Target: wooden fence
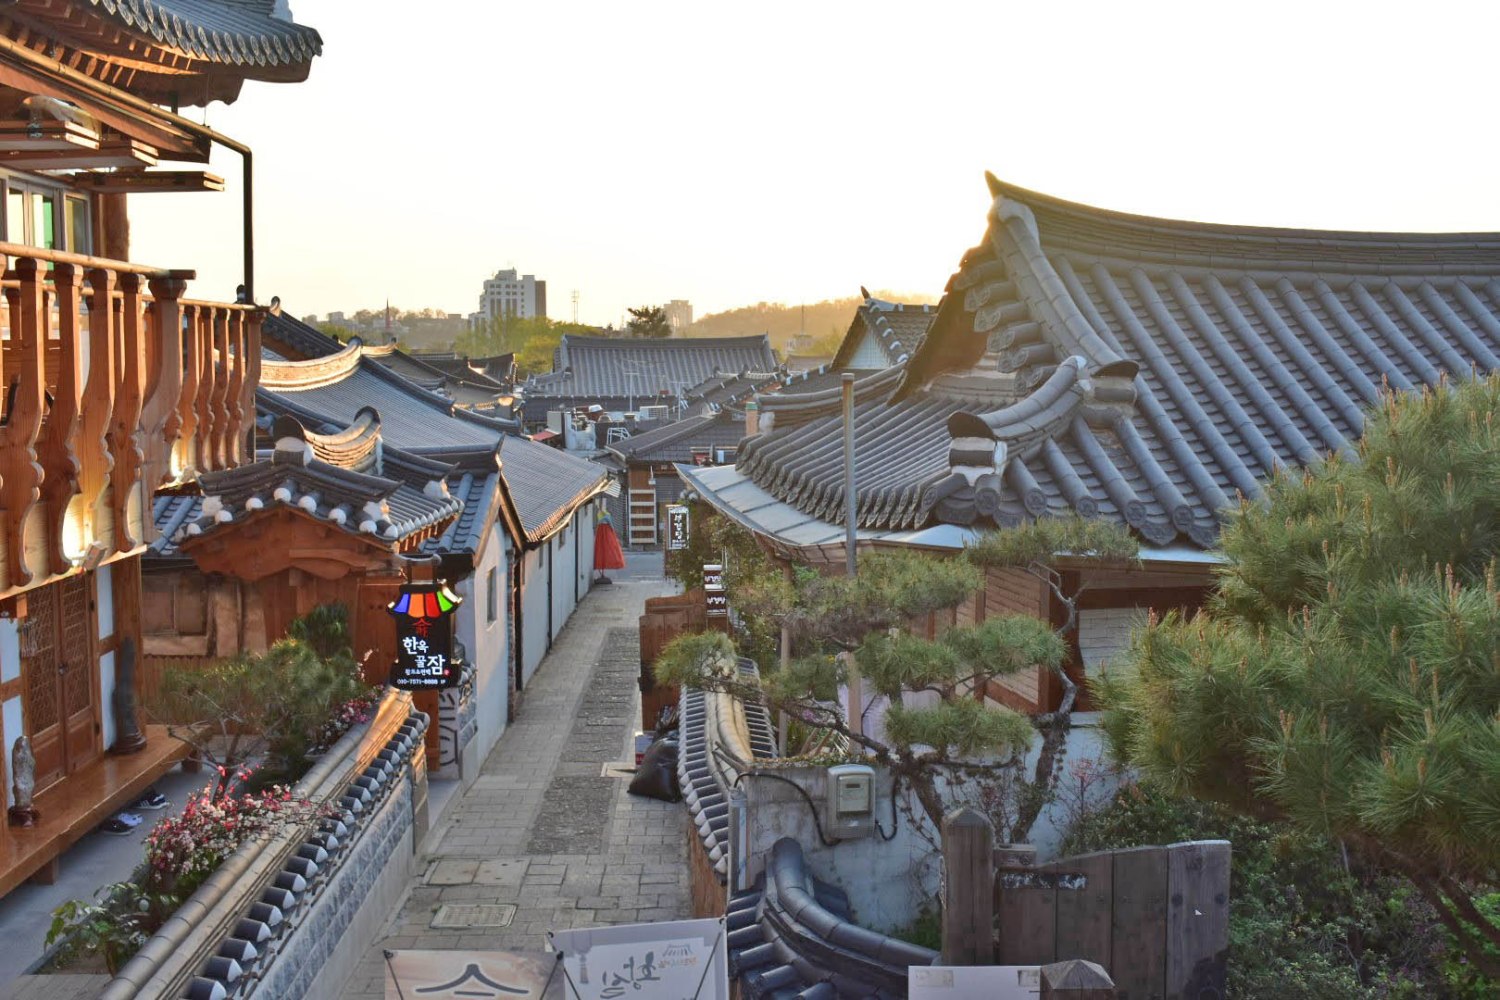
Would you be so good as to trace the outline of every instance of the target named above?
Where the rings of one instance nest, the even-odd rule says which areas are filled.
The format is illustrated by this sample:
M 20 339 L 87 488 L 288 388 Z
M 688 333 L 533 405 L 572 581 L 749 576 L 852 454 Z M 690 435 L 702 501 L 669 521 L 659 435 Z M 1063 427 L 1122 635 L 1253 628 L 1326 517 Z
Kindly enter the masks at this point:
M 995 880 L 996 945 L 1000 965 L 1043 965 L 1067 959 L 1092 960 L 1108 970 L 1122 1000 L 1141 998 L 1215 998 L 1224 996 L 1228 934 L 1228 904 L 1231 850 L 1228 841 L 1202 841 L 1110 851 L 1067 858 L 1032 867 L 1008 866 L 997 869 Z
M 1032 865 L 1033 852 L 1027 847 L 993 848 L 991 824 L 973 810 L 961 809 L 945 818 L 943 830 L 944 882 L 944 964 L 1046 965 L 1079 958 L 1107 969 L 1121 1000 L 1213 1000 L 1224 997 L 1226 983 L 1231 847 L 1227 841 L 1201 841 L 1109 851 Z M 985 940 L 979 928 L 989 928 L 992 936 Z
M 222 658 L 211 656 L 174 656 L 146 655 L 141 658 L 136 677 L 138 704 L 144 707 L 154 705 L 161 690 L 162 681 L 167 670 L 171 668 L 194 670 L 202 670 Z
M 706 614 L 705 591 L 698 589 L 681 594 L 648 599 L 645 605 L 645 611 L 639 618 L 640 667 L 639 684 L 642 700 L 642 715 L 641 728 L 646 731 L 654 730 L 661 710 L 678 702 L 679 692 L 676 687 L 656 684 L 650 668 L 665 646 L 680 635 L 700 633 L 711 628 L 727 628 L 727 619 L 715 618 L 712 625 Z

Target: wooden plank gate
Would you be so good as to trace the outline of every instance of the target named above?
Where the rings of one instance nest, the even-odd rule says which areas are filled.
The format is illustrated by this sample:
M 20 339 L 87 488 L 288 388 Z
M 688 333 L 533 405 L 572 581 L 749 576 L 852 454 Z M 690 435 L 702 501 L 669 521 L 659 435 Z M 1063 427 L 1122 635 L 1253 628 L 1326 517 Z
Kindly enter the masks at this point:
M 1095 962 L 1108 971 L 1122 1000 L 1211 1000 L 1224 997 L 1227 963 L 1231 845 L 1226 841 L 1200 841 L 1087 854 L 1033 866 L 1016 863 L 1008 851 L 995 867 L 996 959 L 1001 965 L 1044 965 L 1074 958 Z

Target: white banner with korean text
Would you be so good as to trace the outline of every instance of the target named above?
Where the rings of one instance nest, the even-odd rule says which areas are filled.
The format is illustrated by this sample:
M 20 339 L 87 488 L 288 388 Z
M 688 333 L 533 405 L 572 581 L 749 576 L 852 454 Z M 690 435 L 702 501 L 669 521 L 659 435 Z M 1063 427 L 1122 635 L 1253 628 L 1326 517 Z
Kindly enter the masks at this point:
M 729 1000 L 727 947 L 722 920 L 715 919 L 690 920 L 553 931 L 550 936 L 554 949 L 561 954 L 568 1000 L 620 1000 L 631 996 L 656 1000 Z

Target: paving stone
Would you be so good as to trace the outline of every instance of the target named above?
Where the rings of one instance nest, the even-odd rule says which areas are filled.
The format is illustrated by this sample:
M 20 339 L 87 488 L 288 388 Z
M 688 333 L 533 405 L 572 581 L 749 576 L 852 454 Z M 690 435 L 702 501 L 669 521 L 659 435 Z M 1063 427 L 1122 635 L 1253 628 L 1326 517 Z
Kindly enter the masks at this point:
M 458 949 L 542 949 L 548 930 L 688 918 L 685 807 L 629 797 L 625 781 L 600 775 L 604 764 L 623 760 L 638 719 L 638 634 L 633 625 L 646 597 L 672 592 L 663 581 L 639 581 L 596 589 L 586 597 L 528 686 L 519 716 L 509 725 L 472 784 L 454 797 L 430 863 L 411 887 L 402 910 L 392 915 L 385 936 L 365 957 L 342 991 L 343 1000 L 384 1000 L 383 948 Z M 442 907 L 515 907 L 508 927 L 435 928 L 429 925 Z

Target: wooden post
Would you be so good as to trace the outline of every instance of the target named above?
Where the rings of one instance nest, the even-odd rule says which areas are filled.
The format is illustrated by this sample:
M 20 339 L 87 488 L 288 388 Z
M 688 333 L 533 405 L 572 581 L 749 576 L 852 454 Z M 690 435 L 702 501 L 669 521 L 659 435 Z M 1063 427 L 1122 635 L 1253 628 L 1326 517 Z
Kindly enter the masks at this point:
M 1223 995 L 1227 982 L 1228 900 L 1230 885 L 1231 844 L 1226 841 L 1200 841 L 1170 845 L 1167 849 L 1166 994 L 1168 1000 L 1195 998 L 1201 995 Z
M 1108 973 L 1098 964 L 1084 960 L 1073 959 L 1044 966 L 1040 971 L 1041 997 L 1059 1000 L 1114 1000 L 1118 994 Z
M 995 944 L 994 919 L 994 829 L 987 818 L 972 808 L 965 807 L 945 815 L 942 830 L 943 883 L 942 944 L 942 965 L 966 966 L 994 964 Z

